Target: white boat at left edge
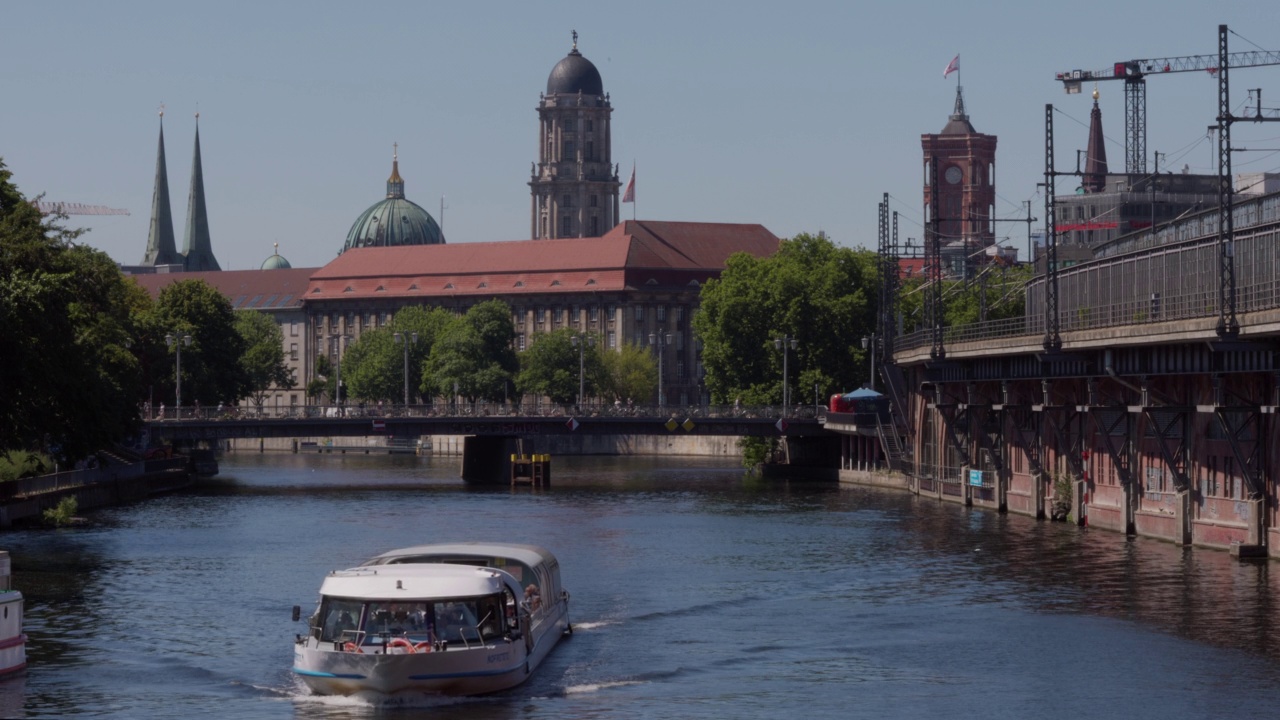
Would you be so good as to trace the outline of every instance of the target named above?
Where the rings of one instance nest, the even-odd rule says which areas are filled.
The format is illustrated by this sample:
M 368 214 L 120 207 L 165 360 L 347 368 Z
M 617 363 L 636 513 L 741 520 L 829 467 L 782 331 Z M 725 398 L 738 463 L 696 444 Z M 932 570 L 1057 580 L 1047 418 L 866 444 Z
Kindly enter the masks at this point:
M 23 629 L 24 599 L 22 593 L 11 588 L 11 566 L 9 552 L 0 550 L 0 680 L 24 673 L 27 665 L 25 648 L 27 639 Z

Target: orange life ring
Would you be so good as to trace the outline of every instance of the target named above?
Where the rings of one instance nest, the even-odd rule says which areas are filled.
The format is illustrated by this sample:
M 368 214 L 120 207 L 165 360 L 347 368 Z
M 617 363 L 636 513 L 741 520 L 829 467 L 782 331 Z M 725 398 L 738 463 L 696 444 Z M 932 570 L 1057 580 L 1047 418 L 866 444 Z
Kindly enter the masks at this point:
M 404 638 L 394 638 L 387 643 L 387 647 L 390 648 L 396 647 L 405 649 L 410 653 L 416 652 L 416 648 L 412 642 Z
M 343 646 L 343 651 L 348 652 L 363 653 L 363 649 L 359 646 L 353 642 L 347 641 Z
M 432 645 L 430 641 L 423 641 L 414 645 L 415 650 L 419 652 L 429 653 L 433 651 Z

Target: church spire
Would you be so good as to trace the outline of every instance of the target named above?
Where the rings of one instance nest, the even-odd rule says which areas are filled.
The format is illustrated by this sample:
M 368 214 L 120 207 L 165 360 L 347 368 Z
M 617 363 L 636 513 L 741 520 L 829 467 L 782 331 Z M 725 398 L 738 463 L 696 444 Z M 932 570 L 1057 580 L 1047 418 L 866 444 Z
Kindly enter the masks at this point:
M 1086 151 L 1086 162 L 1082 185 L 1086 193 L 1094 193 L 1101 192 L 1105 189 L 1106 177 L 1108 170 L 1102 125 L 1101 113 L 1098 101 L 1099 97 L 1098 91 L 1095 86 L 1093 93 L 1094 102 L 1091 114 L 1088 143 Z
M 176 251 L 169 195 L 163 131 L 163 122 L 164 110 L 162 106 L 159 112 L 160 118 L 160 125 L 156 171 L 147 247 L 141 264 L 149 266 L 176 264 L 182 264 L 182 258 Z
M 221 269 L 212 251 L 207 216 L 203 178 L 198 123 L 200 113 L 196 112 L 196 127 L 188 212 L 184 243 L 185 269 L 189 271 L 215 271 Z
M 398 143 L 393 143 L 393 167 L 391 175 L 387 182 L 387 198 L 398 198 L 402 199 L 405 197 L 404 190 L 404 182 L 398 171 Z

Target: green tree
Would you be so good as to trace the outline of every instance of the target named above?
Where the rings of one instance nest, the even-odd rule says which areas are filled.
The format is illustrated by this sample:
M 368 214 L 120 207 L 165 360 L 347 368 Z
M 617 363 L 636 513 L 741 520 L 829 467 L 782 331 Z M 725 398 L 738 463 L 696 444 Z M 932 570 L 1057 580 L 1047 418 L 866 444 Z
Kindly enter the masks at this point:
M 332 398 L 334 367 L 327 355 L 318 355 L 315 361 L 312 379 L 307 383 L 306 393 L 310 401 L 320 402 L 321 398 Z
M 191 345 L 181 347 L 183 404 L 188 406 L 198 402 L 207 406 L 223 403 L 233 404 L 250 395 L 251 385 L 249 377 L 240 361 L 246 350 L 245 340 L 237 330 L 235 313 L 227 299 L 209 284 L 201 280 L 183 280 L 165 287 L 161 292 L 154 308 L 157 326 L 176 339 L 187 334 L 193 339 Z M 176 349 L 167 343 L 170 365 L 159 381 L 164 402 L 176 401 Z
M 603 351 L 599 352 L 602 368 L 601 395 L 618 400 L 630 400 L 639 399 L 643 402 L 654 396 L 657 386 L 657 363 L 651 351 L 647 348 L 627 343 L 623 343 L 617 352 Z
M 795 337 L 797 348 L 787 351 L 786 363 L 793 402 L 807 402 L 815 383 L 821 396 L 859 386 L 865 380 L 866 356 L 860 341 L 874 329 L 876 285 L 875 254 L 868 250 L 837 247 L 825 237 L 803 234 L 782 242 L 778 252 L 767 258 L 757 258 L 743 253 L 732 256 L 720 278 L 706 282 L 701 293 L 701 307 L 692 324 L 702 344 L 707 386 L 715 403 L 781 403 L 784 354 L 774 343 L 779 337 Z
M 408 372 L 409 403 L 418 403 L 434 394 L 434 386 L 424 374 L 424 366 L 438 337 L 456 318 L 452 313 L 440 308 L 427 309 L 419 306 L 409 306 L 398 311 L 389 326 L 364 333 L 343 352 L 341 371 L 344 397 L 368 402 L 383 401 L 399 404 L 404 398 L 406 363 Z M 332 397 L 335 370 L 330 367 L 326 377 L 325 393 Z M 315 376 L 321 374 L 317 365 Z M 406 340 L 408 344 L 406 362 Z
M 521 393 L 547 396 L 554 404 L 569 405 L 577 398 L 579 387 L 579 350 L 571 339 L 577 332 L 569 328 L 563 328 L 552 332 L 535 335 L 532 345 L 520 355 L 521 368 L 516 378 L 516 385 Z M 585 393 L 588 397 L 596 394 L 597 384 L 602 375 L 600 353 L 588 346 L 583 355 Z
M 456 392 L 471 402 L 482 399 L 496 402 L 506 400 L 514 377 L 519 369 L 519 361 L 513 348 L 514 336 L 510 307 L 504 302 L 495 299 L 474 306 L 444 329 L 433 345 L 427 365 L 429 374 L 436 387 L 448 393 Z
M 104 254 L 74 242 L 81 232 L 63 229 L 56 218 L 45 219 L 20 193 L 4 163 L 0 160 L 0 326 L 5 329 L 0 335 L 0 450 L 46 450 L 64 460 L 77 459 L 125 437 L 136 428 L 139 387 L 138 361 L 130 349 L 129 289 L 115 264 Z
M 253 311 L 240 311 L 235 318 L 236 330 L 244 341 L 246 349 L 240 359 L 240 363 L 248 380 L 249 396 L 255 406 L 260 408 L 271 388 L 290 389 L 294 387 L 294 379 L 285 361 L 283 345 L 283 334 L 278 324 L 264 313 Z

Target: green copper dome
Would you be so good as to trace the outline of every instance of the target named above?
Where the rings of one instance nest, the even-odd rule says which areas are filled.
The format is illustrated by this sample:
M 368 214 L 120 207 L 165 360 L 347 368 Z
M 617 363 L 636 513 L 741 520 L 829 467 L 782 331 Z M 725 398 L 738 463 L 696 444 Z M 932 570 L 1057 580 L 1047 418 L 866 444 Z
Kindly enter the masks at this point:
M 274 254 L 266 259 L 261 266 L 261 270 L 291 269 L 291 264 L 282 256 L 278 252 L 278 242 L 274 246 Z
M 404 182 L 398 173 L 398 157 L 393 162 L 393 172 L 387 183 L 387 197 L 370 207 L 360 215 L 349 231 L 343 251 L 358 247 L 375 247 L 438 244 L 443 244 L 445 240 L 437 223 L 422 207 L 404 197 Z

